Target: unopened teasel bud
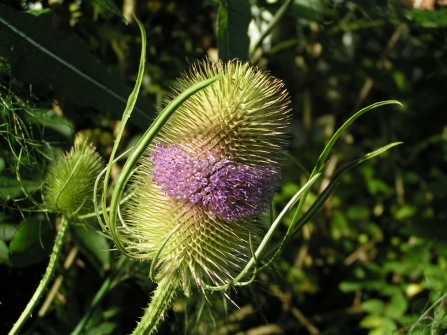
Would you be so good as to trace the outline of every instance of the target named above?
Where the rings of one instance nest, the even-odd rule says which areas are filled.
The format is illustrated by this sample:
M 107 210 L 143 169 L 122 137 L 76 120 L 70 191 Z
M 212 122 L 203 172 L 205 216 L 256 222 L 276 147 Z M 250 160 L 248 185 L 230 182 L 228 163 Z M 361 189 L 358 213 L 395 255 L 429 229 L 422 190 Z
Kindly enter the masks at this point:
M 85 214 L 93 210 L 93 192 L 95 181 L 103 166 L 103 162 L 100 156 L 90 144 L 84 138 L 78 137 L 71 151 L 58 157 L 56 161 L 50 166 L 43 189 L 45 207 L 53 212 L 70 216 Z

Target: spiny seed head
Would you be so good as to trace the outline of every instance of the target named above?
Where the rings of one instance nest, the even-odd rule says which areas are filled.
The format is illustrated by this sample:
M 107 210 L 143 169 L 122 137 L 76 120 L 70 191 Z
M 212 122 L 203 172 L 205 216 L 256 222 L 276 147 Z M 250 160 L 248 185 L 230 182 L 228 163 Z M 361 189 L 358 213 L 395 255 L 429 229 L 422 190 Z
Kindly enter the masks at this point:
M 181 78 L 175 94 L 180 93 L 194 84 L 222 73 L 222 79 L 193 95 L 169 119 L 147 151 L 140 159 L 137 171 L 131 178 L 130 189 L 132 196 L 125 206 L 123 225 L 119 232 L 121 240 L 133 257 L 141 259 L 152 259 L 169 233 L 175 228 L 181 225 L 162 250 L 158 260 L 158 278 L 175 271 L 181 271 L 186 288 L 191 276 L 200 287 L 206 281 L 221 284 L 229 281 L 251 256 L 249 248 L 249 233 L 252 237 L 260 231 L 256 221 L 271 201 L 280 179 L 279 169 L 284 157 L 284 149 L 290 135 L 290 115 L 288 111 L 288 95 L 281 82 L 256 68 L 240 62 L 216 63 L 207 60 L 195 67 Z
M 93 209 L 93 190 L 96 178 L 100 172 L 103 166 L 103 162 L 100 156 L 90 144 L 83 137 L 77 137 L 71 151 L 61 156 L 50 166 L 43 189 L 44 197 L 44 204 L 46 208 L 55 213 L 64 214 L 68 216 L 78 215 L 87 213 Z

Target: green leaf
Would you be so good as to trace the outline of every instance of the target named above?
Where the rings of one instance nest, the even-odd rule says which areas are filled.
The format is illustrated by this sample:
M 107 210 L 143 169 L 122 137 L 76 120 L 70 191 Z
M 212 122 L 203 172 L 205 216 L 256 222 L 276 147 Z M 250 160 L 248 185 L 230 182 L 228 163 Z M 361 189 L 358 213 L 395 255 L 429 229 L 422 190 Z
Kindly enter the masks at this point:
M 348 292 L 353 292 L 357 290 L 362 289 L 363 287 L 362 283 L 356 282 L 349 282 L 345 281 L 340 283 L 339 286 L 340 291 L 347 293 Z
M 104 322 L 99 325 L 91 329 L 87 332 L 87 335 L 107 335 L 112 333 L 116 327 L 116 324 L 114 323 L 108 322 Z
M 443 27 L 447 26 L 447 9 L 445 8 L 435 10 L 413 10 L 412 12 L 414 20 L 419 23 L 424 27 L 429 28 L 436 28 Z
M 365 301 L 361 304 L 361 308 L 365 311 L 371 314 L 381 314 L 383 311 L 384 306 L 384 302 L 382 300 L 376 299 L 372 299 Z
M 247 0 L 219 0 L 220 4 L 217 16 L 217 41 L 219 52 L 219 57 L 225 62 L 237 58 L 242 61 L 247 61 L 248 59 L 249 38 L 247 33 L 251 18 L 250 6 Z
M 87 225 L 78 226 L 72 226 L 70 231 L 73 239 L 78 246 L 83 255 L 87 257 L 88 259 L 101 275 L 105 272 L 103 271 L 110 267 L 110 252 L 107 251 L 111 248 L 110 247 L 107 242 L 107 239 L 97 231 L 91 227 Z
M 398 334 L 397 330 L 398 328 L 395 322 L 391 319 L 387 317 L 383 317 L 382 323 L 381 327 L 370 332 L 369 335 L 381 335 Z
M 9 255 L 8 248 L 6 244 L 3 240 L 0 239 L 0 264 L 7 263 L 9 263 Z
M 35 117 L 29 117 L 26 119 L 35 124 L 40 125 L 48 129 L 51 129 L 67 138 L 71 140 L 73 136 L 74 132 L 74 127 L 72 123 L 66 117 L 56 115 L 53 110 L 37 110 L 33 116 Z
M 417 211 L 417 208 L 413 205 L 404 205 L 398 209 L 393 215 L 395 220 L 401 220 L 409 218 L 415 215 Z
M 440 292 L 444 290 L 445 288 L 445 284 L 447 281 L 447 272 L 443 269 L 439 267 L 432 265 L 426 265 L 424 269 L 424 273 L 426 281 L 429 285 L 430 289 L 434 292 L 438 291 Z
M 13 266 L 19 267 L 23 267 L 40 262 L 41 261 L 48 257 L 51 251 L 54 240 L 53 234 L 51 234 L 52 230 L 47 220 L 35 217 L 31 217 L 21 222 L 17 232 L 11 242 L 9 247 L 10 257 L 10 261 Z
M 338 240 L 342 237 L 350 236 L 351 234 L 351 230 L 349 226 L 349 223 L 345 216 L 341 211 L 338 210 L 333 213 L 331 220 L 331 225 L 330 227 L 331 231 L 331 235 L 334 240 Z
M 59 99 L 66 100 L 78 105 L 93 107 L 100 111 L 110 113 L 113 118 L 120 119 L 131 90 L 124 83 L 117 71 L 112 71 L 102 64 L 94 57 L 88 51 L 74 35 L 64 36 L 50 29 L 51 12 L 47 10 L 38 12 L 18 12 L 0 3 L 0 56 L 10 63 L 12 74 L 25 83 L 36 85 L 44 85 L 54 90 Z M 139 99 L 132 121 L 142 128 L 146 128 L 155 114 L 155 109 L 147 100 Z
M 0 226 L 0 240 L 6 241 L 10 241 L 14 236 L 18 230 L 18 229 L 15 225 L 6 223 L 1 223 Z
M 408 303 L 403 293 L 400 289 L 396 289 L 393 293 L 390 301 L 387 305 L 384 310 L 384 314 L 389 317 L 393 319 L 397 319 L 404 315 L 408 307 Z
M 23 194 L 22 186 L 26 190 L 28 194 L 32 193 L 38 189 L 41 186 L 42 182 L 38 180 L 22 180 L 21 182 L 14 178 L 9 178 L 5 176 L 0 178 L 0 199 L 7 200 L 16 198 Z
M 368 219 L 370 215 L 370 209 L 365 205 L 360 205 L 358 206 L 353 206 L 348 208 L 346 215 L 350 220 L 355 220 L 364 221 Z
M 298 220 L 307 197 L 307 192 L 302 198 L 295 212 L 292 222 L 289 227 L 285 238 L 283 244 L 294 234 L 296 234 L 302 227 L 321 207 L 335 189 L 341 174 L 369 159 L 379 154 L 400 143 L 393 143 L 368 154 L 346 166 L 335 175 L 331 182 L 319 196 L 312 206 L 298 222 Z M 314 168 L 310 176 L 312 178 L 316 173 L 320 171 L 323 165 L 327 163 L 327 158 L 331 150 L 335 143 L 344 131 L 358 118 L 362 115 L 378 107 L 389 104 L 397 104 L 403 106 L 400 102 L 393 100 L 388 100 L 375 103 L 362 109 L 349 118 L 335 133 L 331 138 L 320 155 Z M 277 254 L 282 251 L 278 250 Z
M 127 23 L 120 10 L 112 0 L 94 0 L 94 2 L 95 2 L 106 8 L 108 10 L 121 18 Z
M 290 9 L 289 14 L 298 17 L 304 18 L 309 20 L 318 22 L 322 23 L 324 18 L 324 14 L 325 8 L 321 2 L 317 0 L 294 0 L 294 1 Z
M 379 241 L 379 242 L 383 240 L 383 233 L 379 226 L 372 222 L 362 222 L 361 225 L 362 230 L 366 231 L 374 240 Z
M 370 314 L 372 315 L 368 315 L 361 320 L 359 324 L 362 328 L 373 329 L 373 328 L 377 328 L 381 326 L 383 322 L 383 316 Z

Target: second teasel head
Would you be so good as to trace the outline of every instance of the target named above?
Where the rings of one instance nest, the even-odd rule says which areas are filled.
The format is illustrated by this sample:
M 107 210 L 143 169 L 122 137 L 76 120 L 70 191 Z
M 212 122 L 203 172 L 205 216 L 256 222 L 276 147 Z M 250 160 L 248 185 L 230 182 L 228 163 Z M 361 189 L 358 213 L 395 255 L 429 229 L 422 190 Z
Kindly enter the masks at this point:
M 44 206 L 51 212 L 72 217 L 92 212 L 94 207 L 93 202 L 93 190 L 95 181 L 103 166 L 103 160 L 92 145 L 82 136 L 78 136 L 75 140 L 74 145 L 70 151 L 60 156 L 50 165 L 43 188 L 44 202 Z

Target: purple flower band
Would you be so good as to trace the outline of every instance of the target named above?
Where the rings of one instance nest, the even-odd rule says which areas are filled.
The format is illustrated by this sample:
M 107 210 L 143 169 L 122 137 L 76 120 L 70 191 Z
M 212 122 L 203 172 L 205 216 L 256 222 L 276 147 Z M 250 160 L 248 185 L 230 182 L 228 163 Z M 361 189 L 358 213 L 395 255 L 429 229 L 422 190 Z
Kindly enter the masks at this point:
M 157 143 L 151 158 L 153 164 L 152 179 L 167 195 L 181 200 L 186 199 L 192 203 L 207 208 L 211 216 L 217 216 L 225 220 L 234 222 L 239 219 L 257 216 L 266 210 L 276 190 L 280 177 L 279 170 L 273 167 L 248 166 L 235 164 L 228 158 L 217 160 L 210 154 L 204 159 L 198 159 L 194 153 L 187 153 L 178 145 L 165 146 Z

